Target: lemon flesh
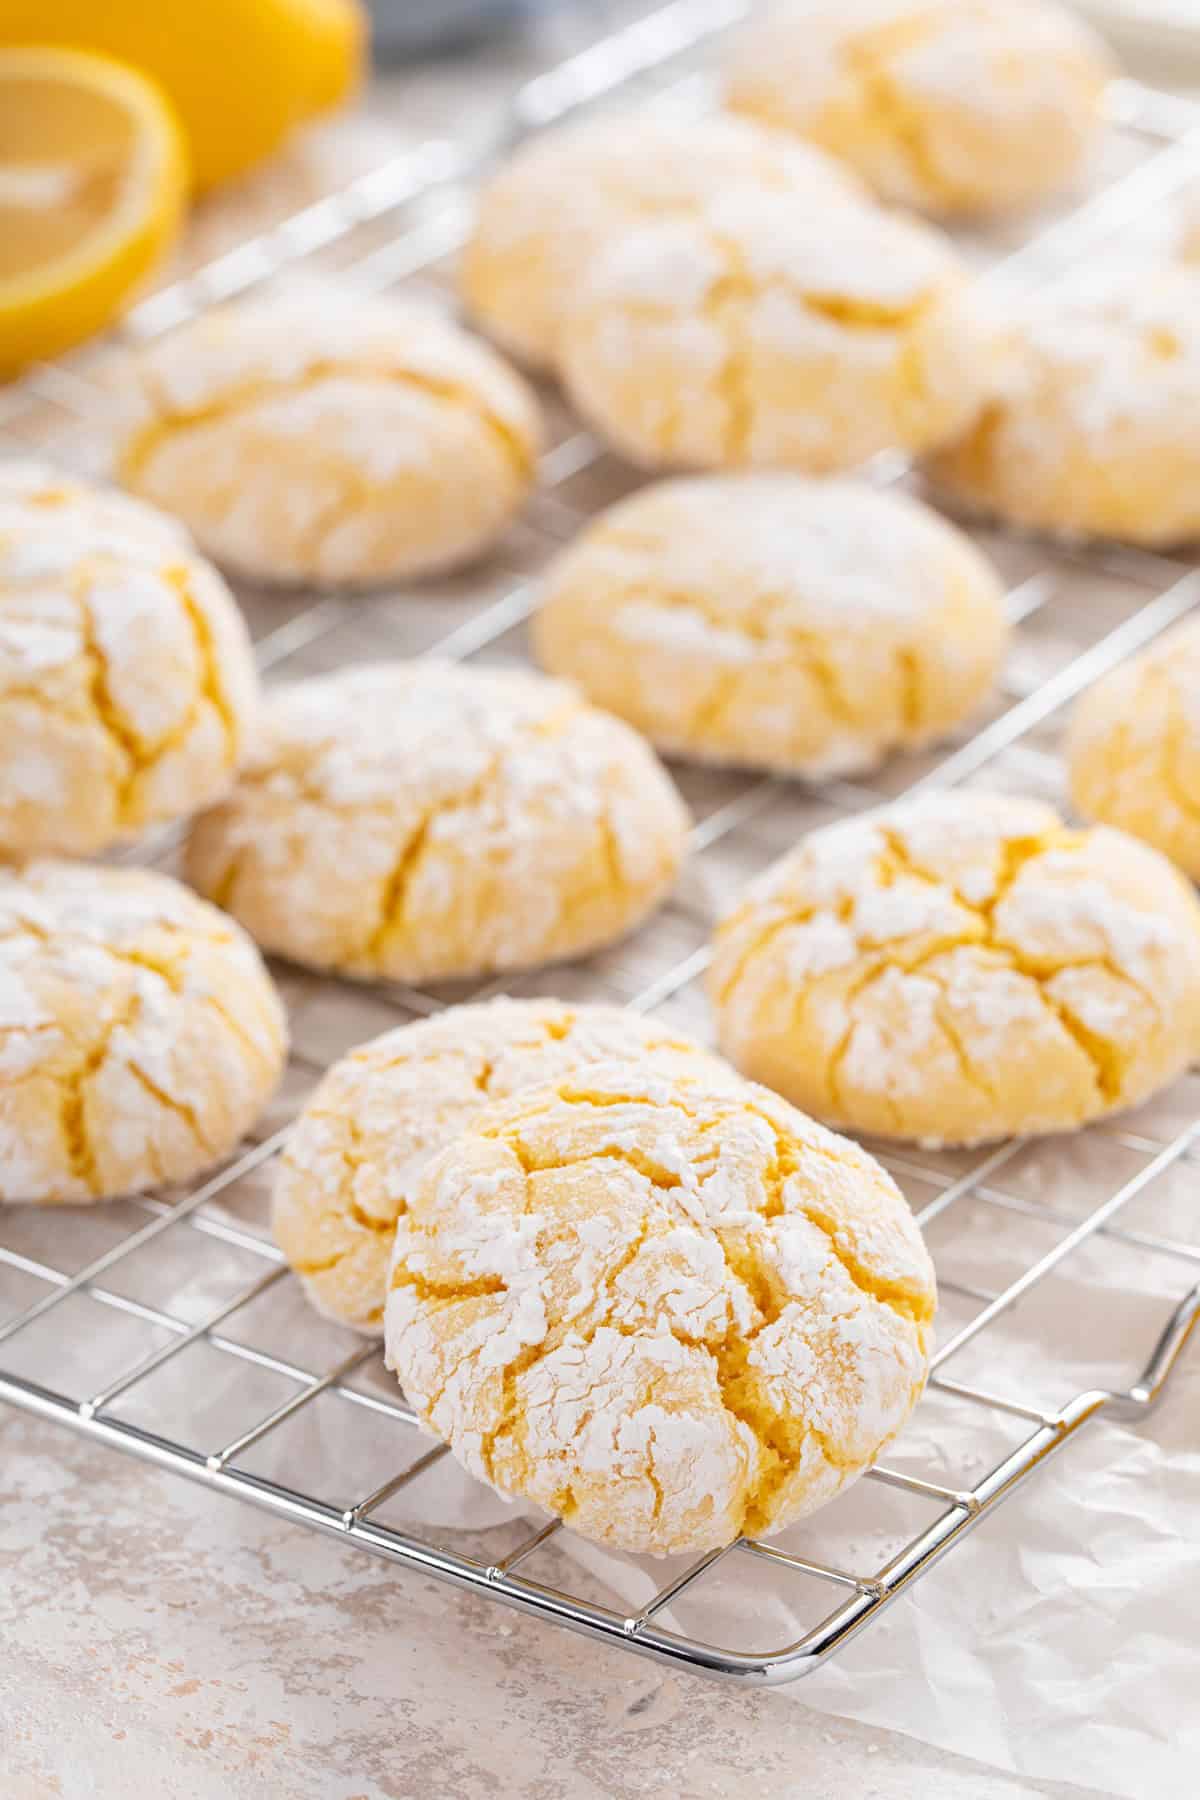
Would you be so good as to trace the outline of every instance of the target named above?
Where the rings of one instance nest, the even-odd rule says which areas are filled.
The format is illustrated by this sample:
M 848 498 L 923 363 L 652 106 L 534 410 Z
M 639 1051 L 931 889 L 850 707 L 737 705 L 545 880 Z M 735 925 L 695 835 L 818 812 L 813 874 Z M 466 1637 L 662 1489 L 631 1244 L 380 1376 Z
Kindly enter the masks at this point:
M 166 99 L 144 76 L 107 58 L 76 51 L 31 47 L 0 51 L 0 376 L 10 377 L 31 361 L 52 357 L 112 322 L 173 242 L 179 225 L 187 185 L 181 135 Z

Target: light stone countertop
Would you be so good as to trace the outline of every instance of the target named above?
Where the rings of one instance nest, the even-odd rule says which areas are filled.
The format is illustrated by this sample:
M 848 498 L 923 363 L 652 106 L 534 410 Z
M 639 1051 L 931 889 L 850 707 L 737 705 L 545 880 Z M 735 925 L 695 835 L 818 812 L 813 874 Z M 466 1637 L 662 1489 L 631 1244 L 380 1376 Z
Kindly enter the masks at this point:
M 1005 1800 L 1021 1794 L 1094 1796 L 1099 1790 L 1059 1784 L 1035 1786 L 904 1737 L 813 1712 L 796 1694 L 753 1693 L 689 1679 L 405 1572 L 0 1407 L 0 1795 L 18 1800 L 395 1800 L 521 1796 L 523 1800 L 623 1800 L 626 1795 L 799 1797 L 814 1800 Z M 380 79 L 356 115 L 315 131 L 240 190 L 207 203 L 194 222 L 185 261 L 207 260 L 265 219 L 282 216 L 415 140 L 465 128 L 484 133 L 507 91 L 529 70 L 573 51 L 588 28 L 565 17 L 476 61 Z M 599 7 L 610 22 L 646 8 L 622 0 Z
M 730 1796 L 776 1800 L 1014 1800 L 1020 1795 L 1088 1796 L 1096 1789 L 1027 1783 L 896 1735 L 814 1713 L 795 1695 L 737 1691 L 672 1672 L 418 1577 L 31 1419 L 2 1413 L 0 1433 L 0 1793 L 11 1800 L 297 1800 L 629 1800 L 650 1795 L 691 1800 Z

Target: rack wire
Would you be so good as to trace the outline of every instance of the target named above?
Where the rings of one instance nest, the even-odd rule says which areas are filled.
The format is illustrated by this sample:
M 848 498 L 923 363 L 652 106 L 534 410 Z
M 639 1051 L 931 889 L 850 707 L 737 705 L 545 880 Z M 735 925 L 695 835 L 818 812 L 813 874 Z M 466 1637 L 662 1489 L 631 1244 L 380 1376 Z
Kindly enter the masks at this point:
M 1200 1149 L 1200 1082 L 1186 1076 L 1166 1105 L 1092 1128 L 1089 1195 L 1059 1198 L 1055 1145 L 1014 1142 L 966 1156 L 875 1147 L 906 1189 L 934 1251 L 948 1324 L 936 1351 L 928 1402 L 967 1408 L 985 1472 L 957 1482 L 900 1454 L 870 1470 L 861 1487 L 906 1508 L 883 1525 L 884 1553 L 866 1568 L 834 1551 L 844 1499 L 816 1517 L 799 1547 L 743 1540 L 677 1569 L 634 1612 L 584 1578 L 559 1521 L 485 1520 L 477 1531 L 438 1529 L 439 1490 L 446 1450 L 421 1436 L 374 1343 L 340 1331 L 309 1314 L 268 1232 L 266 1186 L 290 1118 L 334 1055 L 385 1026 L 500 990 L 615 1000 L 705 1029 L 697 991 L 713 909 L 732 888 L 816 823 L 932 786 L 995 783 L 1062 793 L 1055 742 L 1063 708 L 1091 682 L 1200 603 L 1200 575 L 1188 562 L 1116 547 L 1074 548 L 977 528 L 976 535 L 1009 576 L 1017 649 L 996 708 L 975 735 L 933 755 L 898 760 L 871 782 L 805 787 L 778 779 L 677 769 L 695 816 L 690 873 L 677 897 L 633 942 L 581 965 L 473 989 L 353 988 L 283 968 L 295 1046 L 280 1105 L 260 1138 L 195 1189 L 80 1211 L 0 1208 L 0 1398 L 103 1443 L 438 1578 L 669 1663 L 714 1675 L 774 1685 L 808 1673 L 847 1642 L 1097 1417 L 1140 1422 L 1158 1400 L 1200 1312 L 1200 1237 L 1135 1223 Z M 404 280 L 453 305 L 452 256 L 464 237 L 467 189 L 497 150 L 531 130 L 613 97 L 692 107 L 708 104 L 707 50 L 744 9 L 736 0 L 675 0 L 524 84 L 485 147 L 435 141 L 358 179 L 141 304 L 124 322 L 122 338 L 142 342 L 290 269 L 335 262 L 344 279 L 380 292 Z M 493 563 L 468 577 L 368 599 L 240 591 L 263 671 L 297 676 L 370 655 L 429 655 L 481 662 L 520 660 L 539 567 L 599 506 L 634 485 L 632 475 L 560 410 L 535 503 Z M 996 284 L 1054 280 L 1092 254 L 1112 254 L 1200 174 L 1200 109 L 1126 82 L 1114 89 L 1113 178 L 998 262 L 989 246 L 968 244 Z M 1082 1253 L 1100 1246 L 1167 1272 L 1154 1291 L 1159 1340 L 1133 1381 L 1042 1398 L 1019 1351 L 1028 1304 Z M 86 464 L 104 418 L 97 379 L 104 349 L 38 368 L 0 397 L 0 448 Z M 813 1621 L 784 1645 L 715 1642 L 678 1624 L 679 1608 L 718 1577 L 744 1582 L 756 1567 Z M 998 1288 L 956 1275 L 955 1246 L 983 1221 L 1005 1232 Z M 136 860 L 171 867 L 175 838 L 167 831 L 138 847 Z M 880 481 L 911 482 L 904 465 L 882 458 L 871 471 Z M 988 1380 L 967 1379 L 972 1349 L 987 1348 Z

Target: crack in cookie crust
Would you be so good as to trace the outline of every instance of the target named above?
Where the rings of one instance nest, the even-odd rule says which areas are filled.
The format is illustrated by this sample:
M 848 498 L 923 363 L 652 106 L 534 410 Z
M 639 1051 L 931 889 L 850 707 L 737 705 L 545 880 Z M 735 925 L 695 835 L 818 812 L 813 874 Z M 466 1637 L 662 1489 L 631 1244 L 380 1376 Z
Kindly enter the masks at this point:
M 1115 833 L 1070 830 L 1039 803 L 952 793 L 880 811 L 806 839 L 718 928 L 711 984 L 723 1047 L 739 1066 L 827 1119 L 881 1135 L 968 1144 L 1016 1134 L 1064 1129 L 1136 1103 L 1184 1069 L 1195 1046 L 1194 1019 L 1200 1006 L 1200 907 L 1166 862 Z
M 0 702 L 6 723 L 0 734 L 0 847 L 11 854 L 88 853 L 108 847 L 157 822 L 174 819 L 219 799 L 231 786 L 257 704 L 258 688 L 248 636 L 231 595 L 213 571 L 193 555 L 175 527 L 134 502 L 21 465 L 25 482 L 0 485 Z
M 494 1105 L 424 1170 L 399 1227 L 385 1323 L 386 1348 L 411 1404 L 471 1467 L 503 1490 L 556 1508 L 576 1529 L 626 1548 L 657 1551 L 706 1549 L 744 1531 L 777 1530 L 851 1481 L 901 1426 L 923 1385 L 935 1295 L 929 1259 L 894 1184 L 865 1153 L 817 1127 L 770 1094 L 659 1061 L 599 1065 Z
M 1072 798 L 1081 815 L 1123 829 L 1166 854 L 1193 879 L 1200 877 L 1200 727 L 1194 695 L 1200 690 L 1200 625 L 1189 619 L 1156 641 L 1148 651 L 1104 677 L 1078 703 L 1070 725 L 1067 754 Z
M 534 477 L 541 431 L 535 399 L 521 380 L 485 347 L 432 310 L 324 289 L 306 299 L 286 297 L 276 304 L 244 303 L 207 316 L 132 358 L 128 373 L 139 398 L 124 426 L 118 461 L 125 484 L 179 513 L 212 555 L 257 579 L 362 584 L 431 571 L 467 560 L 503 531 L 524 499 Z
M 189 879 L 232 911 L 262 944 L 301 963 L 358 977 L 429 981 L 524 968 L 584 952 L 621 936 L 665 897 L 685 849 L 686 813 L 664 770 L 626 725 L 585 705 L 571 688 L 528 674 L 469 670 L 428 662 L 354 668 L 275 692 L 259 752 L 229 801 L 196 823 L 186 849 Z
M 640 465 L 703 468 L 788 467 L 816 474 L 851 468 L 887 446 L 922 451 L 951 439 L 968 423 L 982 396 L 994 337 L 949 243 L 934 229 L 863 207 L 837 207 L 817 218 L 776 194 L 718 196 L 705 212 L 632 229 L 594 259 L 563 327 L 562 370 L 571 395 L 587 417 Z
M 919 504 L 854 483 L 780 475 L 744 475 L 663 482 L 615 506 L 561 555 L 547 576 L 534 626 L 535 651 L 550 672 L 578 681 L 593 701 L 625 718 L 663 750 L 718 764 L 772 769 L 815 777 L 866 770 L 895 748 L 921 746 L 956 726 L 982 697 L 998 668 L 1008 638 L 999 579 L 966 539 Z
M 590 259 L 611 240 L 640 223 L 675 217 L 695 217 L 717 192 L 745 188 L 780 192 L 800 207 L 861 201 L 866 195 L 840 163 L 788 137 L 720 113 L 698 120 L 667 118 L 644 110 L 550 131 L 519 149 L 480 193 L 473 233 L 464 252 L 462 282 L 468 304 L 493 336 L 535 367 L 553 364 L 564 313 Z
M 287 1048 L 282 1007 L 251 943 L 219 914 L 172 880 L 155 874 L 41 861 L 0 872 L 0 977 L 4 1029 L 0 1041 L 0 1202 L 70 1203 L 114 1197 L 194 1175 L 228 1154 L 259 1114 L 279 1078 Z
M 1200 461 L 1193 426 L 1200 395 L 1200 276 L 1195 268 L 1172 266 L 1133 272 L 1120 268 L 1092 272 L 1019 303 L 1010 322 L 1004 354 L 988 407 L 957 440 L 937 453 L 930 466 L 936 484 L 968 507 L 1025 527 L 1073 537 L 1112 537 L 1148 547 L 1170 547 L 1192 540 L 1200 529 Z
M 273 1208 L 274 1235 L 318 1310 L 364 1331 L 381 1330 L 389 1262 L 397 1224 L 424 1162 L 473 1121 L 487 1102 L 614 1055 L 652 1055 L 657 1059 L 693 1059 L 716 1070 L 724 1066 L 671 1028 L 614 1007 L 500 999 L 489 1003 L 453 1007 L 437 1018 L 398 1028 L 345 1056 L 329 1071 L 297 1122 L 277 1169 Z
M 747 28 L 734 51 L 725 100 L 738 114 L 798 135 L 843 159 L 887 202 L 949 216 L 987 215 L 1029 204 L 1063 187 L 1075 175 L 1101 129 L 1101 94 L 1111 71 L 1107 50 L 1079 19 L 1046 0 L 976 0 L 968 7 L 955 0 L 827 0 L 826 5 L 785 7 Z

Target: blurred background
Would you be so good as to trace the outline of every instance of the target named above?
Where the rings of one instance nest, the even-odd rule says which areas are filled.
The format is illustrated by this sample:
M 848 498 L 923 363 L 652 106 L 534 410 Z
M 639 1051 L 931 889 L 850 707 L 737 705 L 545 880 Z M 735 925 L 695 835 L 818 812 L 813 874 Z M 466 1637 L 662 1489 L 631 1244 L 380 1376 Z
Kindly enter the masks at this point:
M 303 205 L 334 186 L 425 140 L 442 136 L 488 144 L 499 135 L 512 94 L 521 84 L 622 26 L 657 11 L 663 0 L 366 0 L 372 42 L 370 79 L 353 106 L 307 128 L 271 164 L 258 168 L 248 199 L 256 212 Z M 1200 92 L 1200 0 L 1074 0 L 1075 9 L 1100 28 L 1116 47 L 1128 72 L 1154 84 Z M 209 255 L 230 227 L 236 239 L 240 211 L 234 194 L 226 190 L 195 243 Z M 763 10 L 752 0 L 742 11 Z
M 729 23 L 754 7 L 740 0 L 170 0 L 0 0 L 0 380 L 55 357 L 124 318 L 137 297 L 252 237 L 263 229 L 432 140 L 451 141 L 463 153 L 503 149 L 513 136 L 513 99 L 532 78 L 632 22 L 650 19 Z M 1130 74 L 1177 91 L 1200 92 L 1200 0 L 1075 0 L 1076 7 L 1110 37 Z M 122 221 L 119 243 L 108 232 L 113 220 Z

